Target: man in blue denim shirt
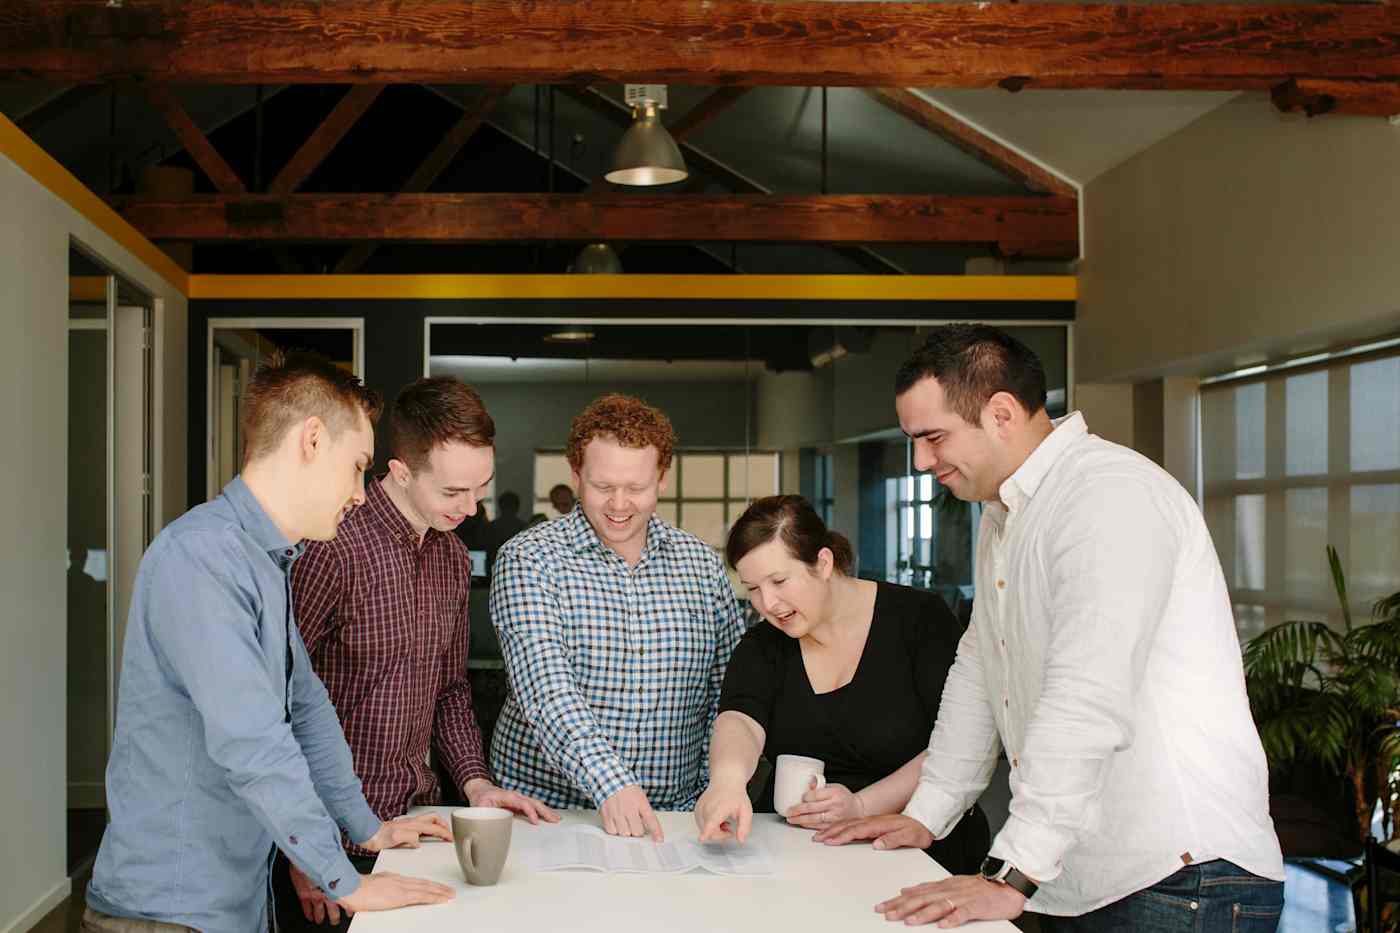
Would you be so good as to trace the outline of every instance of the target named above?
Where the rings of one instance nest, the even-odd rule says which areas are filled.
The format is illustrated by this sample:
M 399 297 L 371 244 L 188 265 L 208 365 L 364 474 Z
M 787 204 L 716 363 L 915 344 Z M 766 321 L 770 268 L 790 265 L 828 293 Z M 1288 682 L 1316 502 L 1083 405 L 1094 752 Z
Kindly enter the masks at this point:
M 106 778 L 111 818 L 95 864 L 83 929 L 96 932 L 193 928 L 211 933 L 247 933 L 268 928 L 269 866 L 276 846 L 346 911 L 371 910 L 450 900 L 450 887 L 387 874 L 361 876 L 346 858 L 340 833 L 369 850 L 417 844 L 421 833 L 450 839 L 446 825 L 437 817 L 380 822 L 365 801 L 337 718 L 291 618 L 288 574 L 306 539 L 330 540 L 345 513 L 364 499 L 363 476 L 373 457 L 373 422 L 380 410 L 379 397 L 318 356 L 297 354 L 276 358 L 256 375 L 245 392 L 241 426 L 245 445 L 243 470 L 216 499 L 191 511 L 161 532 L 140 563 L 125 639 L 115 736 Z

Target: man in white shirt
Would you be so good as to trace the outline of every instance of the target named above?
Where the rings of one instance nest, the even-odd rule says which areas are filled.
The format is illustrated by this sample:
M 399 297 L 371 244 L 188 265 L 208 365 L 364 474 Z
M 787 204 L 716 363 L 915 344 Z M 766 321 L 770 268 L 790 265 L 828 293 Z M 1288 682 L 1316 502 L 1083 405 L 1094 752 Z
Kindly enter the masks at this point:
M 922 847 L 947 834 L 988 785 L 1002 747 L 1010 762 L 1011 811 L 980 874 L 918 885 L 875 907 L 890 920 L 956 926 L 975 919 L 1013 919 L 1029 908 L 1053 931 L 1275 930 L 1282 905 L 1283 859 L 1268 810 L 1267 764 L 1247 703 L 1240 650 L 1223 573 L 1197 504 L 1170 475 L 1138 453 L 1089 434 L 1081 414 L 1049 419 L 1043 366 L 1028 347 L 984 324 L 936 328 L 896 378 L 896 408 L 919 470 L 929 471 L 959 499 L 984 503 L 978 543 L 974 612 L 947 682 L 917 791 L 903 813 L 837 824 L 816 837 L 831 844 L 872 839 L 876 848 Z

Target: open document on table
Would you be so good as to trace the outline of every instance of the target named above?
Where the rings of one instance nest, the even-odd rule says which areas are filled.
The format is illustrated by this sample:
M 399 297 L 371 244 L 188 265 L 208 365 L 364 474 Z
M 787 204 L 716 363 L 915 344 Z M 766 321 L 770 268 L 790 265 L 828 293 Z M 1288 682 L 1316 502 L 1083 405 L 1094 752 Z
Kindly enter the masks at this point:
M 561 826 L 546 832 L 523 836 L 518 841 L 516 851 L 522 864 L 533 870 L 589 869 L 608 872 L 674 873 L 701 869 L 715 874 L 755 876 L 773 874 L 772 859 L 762 846 L 752 841 L 742 847 L 733 843 L 716 843 L 706 844 L 691 840 L 669 841 L 657 844 L 648 838 L 638 839 L 614 837 L 593 826 Z

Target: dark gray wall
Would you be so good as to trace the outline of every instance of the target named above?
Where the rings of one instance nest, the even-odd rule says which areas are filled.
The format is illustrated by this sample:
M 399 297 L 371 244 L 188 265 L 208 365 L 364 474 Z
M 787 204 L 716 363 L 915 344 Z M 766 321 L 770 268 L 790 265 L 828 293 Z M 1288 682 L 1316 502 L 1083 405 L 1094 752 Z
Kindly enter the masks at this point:
M 191 505 L 203 500 L 205 486 L 206 400 L 206 347 L 208 319 L 216 317 L 363 317 L 365 321 L 365 367 L 367 383 L 390 399 L 406 383 L 422 376 L 424 320 L 427 316 L 489 317 L 729 319 L 737 326 L 750 319 L 911 320 L 980 320 L 1073 319 L 1073 302 L 863 301 L 542 300 L 359 300 L 196 300 L 189 303 L 190 326 L 188 488 Z M 868 409 L 892 418 L 892 406 L 885 401 Z M 848 404 L 837 393 L 835 401 L 838 411 Z M 377 450 L 377 462 L 384 463 L 384 450 Z

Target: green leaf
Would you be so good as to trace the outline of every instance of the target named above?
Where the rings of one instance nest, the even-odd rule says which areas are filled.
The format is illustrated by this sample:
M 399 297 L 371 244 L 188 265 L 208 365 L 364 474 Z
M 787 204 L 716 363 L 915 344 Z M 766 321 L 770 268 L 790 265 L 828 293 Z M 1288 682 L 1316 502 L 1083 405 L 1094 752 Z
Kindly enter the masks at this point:
M 1346 631 L 1350 632 L 1352 628 L 1352 621 L 1350 607 L 1347 596 L 1345 576 L 1340 561 L 1338 553 L 1333 546 L 1327 545 L 1326 551 L 1333 580 L 1342 611 Z

